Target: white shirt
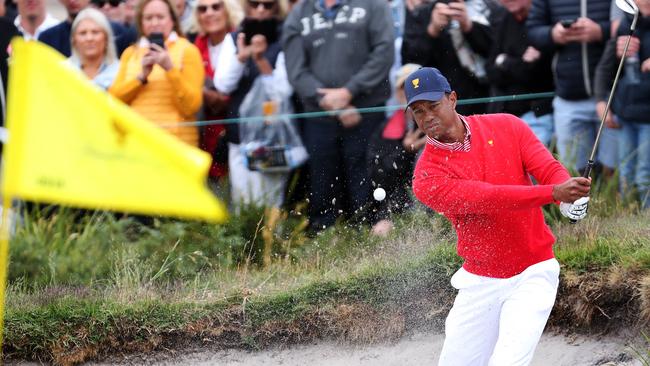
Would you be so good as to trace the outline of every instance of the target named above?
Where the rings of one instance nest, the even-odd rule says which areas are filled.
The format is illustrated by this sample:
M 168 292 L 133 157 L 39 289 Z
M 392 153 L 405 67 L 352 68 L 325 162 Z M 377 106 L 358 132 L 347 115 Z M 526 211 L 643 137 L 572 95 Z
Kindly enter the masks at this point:
M 218 64 L 218 57 L 221 51 L 222 47 L 223 41 L 216 45 L 212 45 L 208 40 L 208 53 L 210 61 L 210 65 L 211 65 L 213 70 L 216 70 L 216 68 Z M 230 37 L 227 34 L 226 37 Z M 225 37 L 224 40 L 226 39 Z
M 236 55 L 237 53 L 237 49 L 232 36 L 229 33 L 220 44 L 220 51 L 217 59 L 217 63 L 212 65 L 215 71 L 213 83 L 216 89 L 222 93 L 229 94 L 233 92 L 237 86 L 244 70 L 245 64 L 240 63 Z
M 51 14 L 47 13 L 43 21 L 36 29 L 34 34 L 31 34 L 24 29 L 21 24 L 21 19 L 20 15 L 16 16 L 15 21 L 14 19 L 14 24 L 18 30 L 22 33 L 25 40 L 37 40 L 41 33 L 46 30 L 60 23 L 60 21 L 52 16 Z

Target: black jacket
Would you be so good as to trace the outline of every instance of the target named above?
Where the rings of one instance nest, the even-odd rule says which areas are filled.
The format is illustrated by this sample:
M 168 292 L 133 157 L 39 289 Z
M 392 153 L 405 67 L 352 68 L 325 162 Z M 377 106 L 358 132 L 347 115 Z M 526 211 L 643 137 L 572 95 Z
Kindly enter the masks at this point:
M 7 50 L 10 42 L 13 37 L 19 35 L 18 31 L 11 21 L 5 18 L 0 17 L 0 73 L 2 85 L 2 96 L 4 100 L 0 101 L 0 125 L 4 125 L 4 116 L 6 112 L 6 98 L 8 75 L 8 65 L 7 60 L 9 56 Z
M 260 72 L 253 60 L 249 58 L 246 62 L 245 68 L 242 76 L 235 90 L 231 93 L 226 118 L 240 118 L 239 109 L 244 99 L 251 89 L 255 80 L 260 76 Z M 280 41 L 278 40 L 268 45 L 266 50 L 264 56 L 274 69 L 278 57 L 282 49 Z M 231 123 L 226 125 L 226 138 L 228 142 L 236 144 L 240 143 L 239 123 Z M 236 42 L 240 30 L 227 35 Z M 278 31 L 281 32 L 281 24 Z
M 632 83 L 626 76 L 625 66 L 622 71 L 612 103 L 611 109 L 616 115 L 624 120 L 642 123 L 650 123 L 650 73 L 641 73 L 640 83 Z M 600 101 L 606 101 L 609 95 L 620 59 L 616 55 L 616 40 L 612 39 L 608 43 L 596 70 L 595 81 L 596 98 Z M 641 64 L 650 57 L 650 18 L 639 17 L 635 34 L 640 40 L 639 60 Z M 619 26 L 618 35 L 628 35 L 631 19 L 625 18 Z
M 481 97 L 487 97 L 489 93 L 489 86 L 486 80 L 479 80 L 462 67 L 455 50 L 450 36 L 447 30 L 443 30 L 437 38 L 433 38 L 428 34 L 427 29 L 436 1 L 417 8 L 412 12 L 407 11 L 405 17 L 405 26 L 401 54 L 403 64 L 414 63 L 429 67 L 437 67 L 448 80 L 453 90 L 457 92 L 460 99 L 465 99 Z M 474 22 L 471 31 L 464 35 L 473 51 L 487 59 L 493 42 L 492 31 L 490 26 Z M 458 106 L 459 113 L 467 115 L 471 114 L 486 113 L 486 104 Z M 489 20 L 492 24 L 503 10 L 495 3 L 487 0 L 486 4 L 490 13 Z
M 602 32 L 602 41 L 586 44 L 584 48 L 586 53 L 583 58 L 583 45 L 579 43 L 572 43 L 561 46 L 554 43 L 551 37 L 551 30 L 558 21 L 578 18 L 581 14 L 581 0 L 533 0 L 532 7 L 526 23 L 530 41 L 537 49 L 546 49 L 551 48 L 555 50 L 553 66 L 557 95 L 565 99 L 572 100 L 586 99 L 593 95 L 593 80 L 595 68 L 601 56 L 610 34 L 610 22 L 609 17 L 611 4 L 611 0 L 584 0 L 586 7 L 585 11 L 588 18 L 599 24 Z M 588 71 L 583 73 L 583 61 Z
M 528 39 L 524 20 L 518 21 L 510 12 L 504 12 L 502 16 L 493 27 L 495 37 L 488 62 L 486 66 L 488 77 L 492 86 L 492 94 L 496 96 L 544 92 L 550 92 L 554 90 L 553 76 L 551 70 L 552 51 L 548 50 L 539 50 L 542 56 L 536 61 L 531 63 L 523 61 L 522 57 L 526 50 L 531 45 Z M 552 101 L 549 97 L 544 99 L 494 103 L 488 104 L 488 112 L 493 113 L 509 113 L 519 116 L 530 111 L 534 112 L 538 117 L 552 112 Z M 501 53 L 507 55 L 498 66 L 496 60 Z

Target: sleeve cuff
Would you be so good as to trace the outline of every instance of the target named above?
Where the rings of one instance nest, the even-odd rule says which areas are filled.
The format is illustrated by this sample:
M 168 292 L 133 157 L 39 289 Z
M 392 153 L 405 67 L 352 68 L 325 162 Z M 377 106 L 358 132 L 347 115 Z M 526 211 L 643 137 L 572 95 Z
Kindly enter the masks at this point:
M 554 185 L 550 184 L 552 185 L 538 185 L 539 192 L 544 198 L 544 205 L 552 203 L 558 204 L 561 202 L 554 200 L 553 195 L 553 193 Z

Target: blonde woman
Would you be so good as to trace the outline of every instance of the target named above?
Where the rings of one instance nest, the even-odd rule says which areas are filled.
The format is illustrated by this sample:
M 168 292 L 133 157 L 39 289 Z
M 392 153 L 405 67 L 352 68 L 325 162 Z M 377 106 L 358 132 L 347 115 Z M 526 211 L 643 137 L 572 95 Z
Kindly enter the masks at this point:
M 193 121 L 202 103 L 202 89 L 204 81 L 204 71 L 200 54 L 196 47 L 184 38 L 172 3 L 168 0 L 143 0 L 138 6 L 136 13 L 136 24 L 140 38 L 136 44 L 126 49 L 121 58 L 119 72 L 109 92 L 131 106 L 136 111 L 155 123 L 167 125 L 166 129 L 183 141 L 193 146 L 198 146 L 198 128 L 194 126 L 186 126 L 183 122 Z M 160 37 L 165 44 L 159 45 L 155 40 Z
M 71 64 L 78 68 L 91 80 L 98 86 L 105 90 L 109 88 L 115 78 L 119 68 L 119 63 L 117 59 L 112 30 L 110 24 L 105 15 L 98 10 L 91 8 L 87 8 L 79 13 L 72 24 L 71 35 L 71 42 L 72 54 L 69 60 Z

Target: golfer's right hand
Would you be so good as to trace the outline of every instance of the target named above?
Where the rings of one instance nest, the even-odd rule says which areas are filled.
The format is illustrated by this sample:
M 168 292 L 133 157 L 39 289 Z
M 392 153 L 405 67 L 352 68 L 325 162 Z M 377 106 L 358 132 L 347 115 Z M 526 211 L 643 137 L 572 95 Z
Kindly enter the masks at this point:
M 591 178 L 573 177 L 562 183 L 554 186 L 552 194 L 554 200 L 562 202 L 573 202 L 583 197 L 587 197 L 589 195 L 591 182 Z

